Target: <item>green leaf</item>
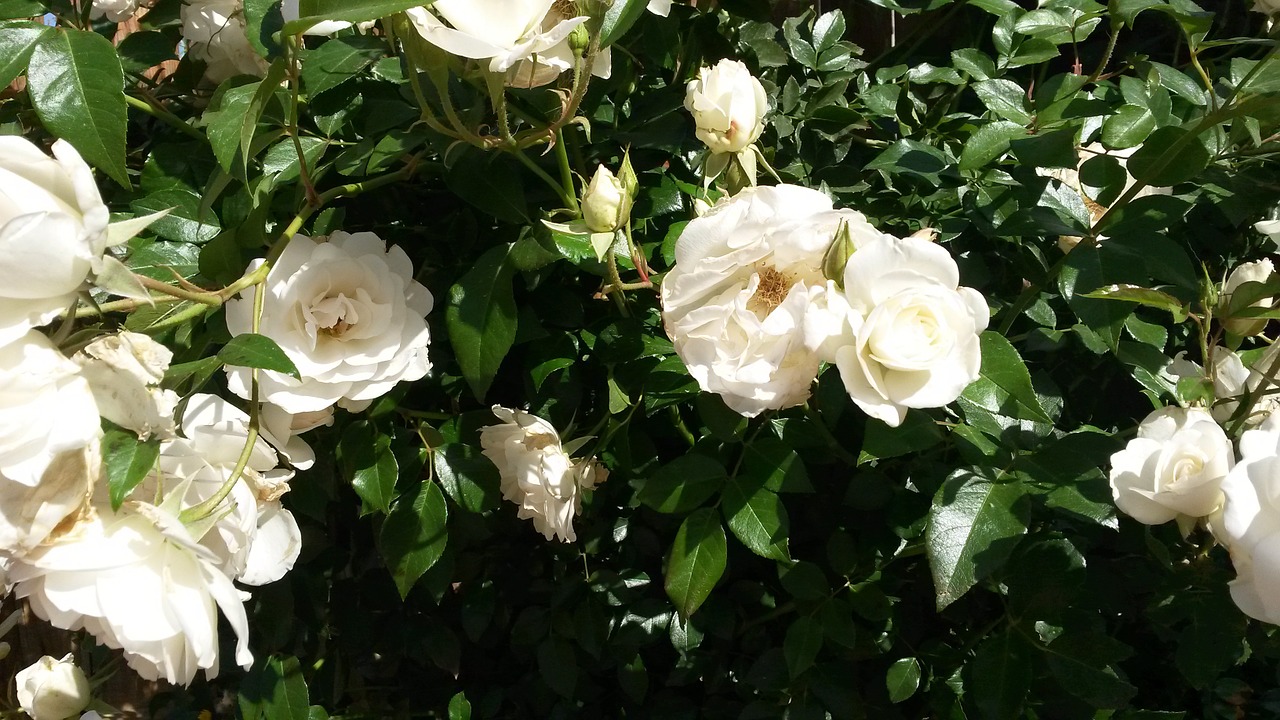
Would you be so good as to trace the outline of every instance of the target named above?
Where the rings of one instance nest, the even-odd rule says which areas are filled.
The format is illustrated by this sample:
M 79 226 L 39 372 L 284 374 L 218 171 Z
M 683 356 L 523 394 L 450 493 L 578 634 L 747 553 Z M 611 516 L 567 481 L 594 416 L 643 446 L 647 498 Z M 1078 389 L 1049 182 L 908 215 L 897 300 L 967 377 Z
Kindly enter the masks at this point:
M 269 658 L 266 662 L 253 668 L 241 684 L 238 699 L 240 715 L 244 720 L 308 720 L 311 716 L 307 685 L 298 660 L 291 656 Z
M 1052 424 L 1052 420 L 1042 407 L 1034 391 L 1028 371 L 1017 351 L 1002 335 L 993 331 L 985 331 L 980 337 L 982 359 L 979 379 L 965 389 L 961 397 L 988 411 L 1015 418 L 1031 420 Z
M 1151 186 L 1168 187 L 1192 180 L 1204 170 L 1212 159 L 1203 142 L 1197 137 L 1189 137 L 1190 131 L 1180 127 L 1169 126 L 1158 129 L 1149 136 L 1143 144 L 1128 160 L 1127 167 L 1129 173 Z
M 53 29 L 40 23 L 24 21 L 0 22 L 0 88 L 9 85 L 13 80 L 26 71 L 28 62 L 37 43 Z
M 937 607 L 941 610 L 952 603 L 1003 563 L 1026 530 L 1030 506 L 1023 500 L 1025 492 L 1017 482 L 995 482 L 984 476 L 985 468 L 956 470 L 936 492 L 929 514 L 925 535 L 926 547 L 935 587 Z
M 450 289 L 446 320 L 450 340 L 464 376 L 477 399 L 483 399 L 516 336 L 517 310 L 512 287 L 513 270 L 506 261 L 511 245 L 493 247 L 478 259 L 470 270 Z
M 371 36 L 357 35 L 330 39 L 306 55 L 302 68 L 302 80 L 310 97 L 318 96 L 356 75 L 386 54 L 387 47 L 383 39 Z
M 159 437 L 152 437 L 144 442 L 139 440 L 136 434 L 108 423 L 102 441 L 103 461 L 107 479 L 110 499 L 113 510 L 118 510 L 123 502 L 137 485 L 141 483 L 155 466 L 159 455 L 160 441 Z
M 723 487 L 728 478 L 727 471 L 717 459 L 698 453 L 688 453 L 659 468 L 645 480 L 636 498 L 646 506 L 663 513 L 685 514 L 698 507 Z
M 970 677 L 965 686 L 971 690 L 974 702 L 980 710 L 985 720 L 1017 720 L 1023 717 L 1022 706 L 1032 681 L 1032 665 L 1026 642 L 1011 628 L 984 640 L 979 644 L 973 659 L 965 668 Z
M 952 64 L 958 69 L 968 74 L 975 80 L 981 81 L 990 79 L 995 76 L 997 72 L 994 61 L 986 54 L 975 48 L 962 48 L 951 52 Z
M 432 482 L 421 482 L 396 500 L 383 524 L 379 539 L 380 550 L 402 599 L 406 598 L 416 581 L 439 560 L 447 545 L 447 506 L 439 487 Z
M 815 51 L 820 54 L 836 45 L 842 38 L 846 29 L 846 23 L 841 11 L 837 9 L 823 14 L 816 19 L 813 31 L 813 43 Z
M 886 685 L 891 702 L 896 704 L 904 701 L 911 697 L 919 687 L 921 676 L 921 670 L 918 660 L 912 657 L 898 659 L 890 666 L 886 675 Z
M 1024 127 L 1031 122 L 1032 116 L 1029 109 L 1026 91 L 1016 83 L 1006 79 L 990 79 L 973 84 L 973 89 L 989 110 L 1004 119 L 1018 124 Z
M 822 648 L 824 636 L 824 630 L 821 622 L 812 616 L 801 615 L 789 627 L 783 640 L 783 651 L 789 673 L 792 678 L 797 678 L 812 666 Z
M 464 693 L 460 692 L 451 697 L 448 707 L 448 720 L 470 720 L 472 711 L 471 706 Z
M 498 507 L 501 499 L 499 475 L 492 462 L 474 450 L 471 446 L 459 444 L 449 444 L 434 449 L 432 454 L 433 468 L 444 490 L 457 505 L 470 512 L 481 513 Z
M 791 559 L 788 548 L 789 518 L 782 502 L 774 492 L 754 482 L 740 477 L 729 483 L 721 495 L 721 509 L 732 533 L 749 549 L 760 556 L 788 563 Z
M 147 229 L 159 237 L 182 243 L 196 245 L 205 243 L 217 236 L 221 230 L 220 221 L 212 212 L 201 208 L 201 197 L 192 191 L 176 187 L 159 191 L 133 201 L 130 206 L 139 216 L 167 210 L 168 214 L 156 220 Z
M 911 409 L 898 427 L 891 427 L 885 423 L 870 418 L 866 423 L 863 444 L 857 460 L 859 465 L 874 460 L 892 458 L 927 449 L 942 441 L 943 435 L 934 419 L 924 412 Z
M 299 18 L 285 23 L 281 30 L 281 35 L 293 35 L 301 33 L 318 23 L 329 20 L 359 23 L 382 18 L 416 7 L 429 6 L 433 0 L 299 0 Z
M 126 189 L 131 185 L 125 164 L 126 104 L 123 88 L 124 78 L 119 58 L 111 42 L 96 33 L 61 27 L 40 37 L 31 54 L 27 72 L 29 96 L 40 120 L 51 133 L 69 142 L 91 164 L 100 169 Z
M 579 670 L 575 653 L 571 644 L 561 638 L 549 637 L 540 644 L 537 651 L 538 668 L 542 681 L 555 692 L 565 698 L 572 698 L 578 684 Z
M 1113 284 L 1081 295 L 1081 297 L 1131 302 L 1150 307 L 1154 307 L 1171 313 L 1174 322 L 1179 323 L 1186 319 L 1188 313 L 1184 302 L 1173 296 L 1158 290 L 1125 284 Z
M 724 572 L 727 560 L 727 540 L 716 511 L 710 508 L 702 508 L 689 515 L 679 528 L 669 556 L 665 576 L 665 590 L 682 616 L 689 617 L 703 604 Z
M 384 513 L 389 512 L 399 471 L 398 463 L 390 446 L 391 438 L 377 429 L 369 420 L 361 420 L 347 427 L 338 445 L 338 451 L 343 467 L 344 475 L 364 502 L 366 509 L 378 510 Z
M 290 358 L 271 338 L 256 333 L 245 333 L 231 338 L 216 355 L 225 365 L 255 368 L 283 373 L 301 379 L 300 372 Z
M 903 139 L 891 145 L 865 166 L 865 170 L 878 170 L 887 174 L 903 174 L 916 176 L 936 184 L 940 182 L 939 174 L 949 166 L 950 162 L 943 152 L 932 146 L 912 140 Z
M 1156 127 L 1156 118 L 1148 108 L 1135 105 L 1125 105 L 1103 122 L 1102 142 L 1109 148 L 1120 149 L 1134 147 L 1142 143 Z
M 282 53 L 282 48 L 273 36 L 282 29 L 284 23 L 281 0 L 244 0 L 245 31 L 250 43 L 259 55 L 269 59 Z M 305 72 L 306 67 L 305 62 L 303 66 Z
M 0 0 L 0 19 L 9 19 L 13 18 L 28 19 L 39 16 L 48 11 L 49 7 L 47 3 L 40 0 Z
M 505 153 L 488 153 L 468 146 L 451 164 L 443 179 L 451 192 L 486 213 L 506 222 L 522 225 L 530 221 L 521 178 L 526 170 Z
M 167 61 L 177 59 L 173 39 L 158 31 L 133 32 L 118 43 L 117 48 L 123 71 L 130 74 L 140 74 L 153 67 Z
M 217 107 L 206 112 L 204 117 L 211 146 L 220 166 L 229 173 L 235 172 L 235 159 L 238 152 L 241 159 L 241 171 L 252 157 L 251 146 L 260 121 L 268 102 L 278 90 L 287 70 L 284 60 L 277 60 L 269 68 L 263 80 L 228 89 L 217 97 Z
M 615 0 L 605 13 L 600 30 L 600 47 L 603 49 L 611 46 L 625 34 L 643 14 L 647 5 L 647 0 Z
M 1122 708 L 1137 692 L 1137 688 L 1118 676 L 1109 664 L 1130 654 L 1130 649 L 1122 643 L 1101 633 L 1081 632 L 1064 632 L 1062 636 L 1056 639 L 1044 649 L 1047 662 L 1051 671 L 1066 690 L 1097 708 Z
M 966 142 L 959 161 L 959 169 L 964 170 L 974 170 L 985 166 L 1005 154 L 1009 149 L 1011 140 L 1027 136 L 1027 129 L 1019 123 L 1001 120 L 992 122 L 981 127 L 970 136 Z

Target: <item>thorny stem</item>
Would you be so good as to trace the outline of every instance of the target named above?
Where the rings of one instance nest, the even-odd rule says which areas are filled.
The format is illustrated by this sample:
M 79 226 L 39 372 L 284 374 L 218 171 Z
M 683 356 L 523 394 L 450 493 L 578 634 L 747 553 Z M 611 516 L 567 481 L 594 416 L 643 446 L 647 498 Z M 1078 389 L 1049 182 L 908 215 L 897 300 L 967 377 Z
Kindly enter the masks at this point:
M 1113 27 L 1108 42 L 1101 59 L 1095 70 L 1087 79 L 1086 83 L 1092 83 L 1097 81 L 1102 74 L 1110 60 L 1115 48 L 1119 34 L 1119 28 Z
M 507 151 L 533 172 L 556 193 L 564 204 L 578 214 L 578 207 L 576 197 L 572 191 L 566 191 L 565 187 L 540 167 L 517 146 L 512 144 L 504 147 Z
M 581 215 L 576 196 L 576 190 L 564 140 L 562 129 L 557 129 L 555 133 L 555 151 L 561 178 L 562 194 L 567 198 L 567 207 L 576 215 Z
M 289 51 L 289 81 L 293 98 L 289 105 L 288 117 L 285 130 L 292 140 L 299 164 L 299 178 L 304 190 L 309 204 L 314 204 L 316 200 L 316 191 L 308 170 L 305 155 L 300 140 L 300 135 L 298 127 L 298 112 L 300 87 L 299 50 L 299 36 L 289 36 L 286 44 Z

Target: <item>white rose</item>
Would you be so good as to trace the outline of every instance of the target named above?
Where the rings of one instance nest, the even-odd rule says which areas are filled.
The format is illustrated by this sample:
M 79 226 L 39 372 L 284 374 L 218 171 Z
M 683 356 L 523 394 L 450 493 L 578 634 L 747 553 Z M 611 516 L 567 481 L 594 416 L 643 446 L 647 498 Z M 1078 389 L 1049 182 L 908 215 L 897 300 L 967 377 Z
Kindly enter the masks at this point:
M 979 335 L 988 325 L 989 311 L 983 296 L 973 289 L 959 286 L 959 268 L 946 249 L 922 239 L 885 236 L 854 251 L 844 270 L 844 293 L 850 309 L 847 340 L 838 345 L 834 359 L 851 399 L 865 412 L 895 427 L 901 423 L 908 409 L 941 407 L 955 400 L 979 375 L 981 356 Z
M 1255 223 L 1254 228 L 1257 232 L 1267 235 L 1275 242 L 1280 242 L 1280 220 L 1271 220 L 1269 221 L 1262 221 Z
M 675 247 L 676 266 L 665 276 L 661 290 L 665 328 L 683 362 L 704 391 L 720 394 L 729 407 L 750 418 L 764 411 L 803 404 L 819 368 L 819 358 L 806 343 L 806 317 L 811 304 L 810 289 L 827 285 L 820 265 L 842 221 L 848 223 L 855 246 L 881 237 L 859 212 L 833 209 L 830 199 L 818 191 L 791 185 L 751 188 L 721 202 L 686 226 Z
M 572 65 L 573 56 L 568 44 L 570 33 L 589 19 L 585 16 L 568 18 L 553 8 L 554 0 L 438 0 L 428 8 L 411 8 L 405 12 L 421 36 L 428 42 L 451 54 L 470 59 L 487 60 L 489 72 L 507 74 L 508 84 L 520 87 L 534 87 L 549 82 Z M 607 65 L 600 56 L 592 72 L 607 78 Z
M 174 432 L 174 412 L 181 397 L 172 391 L 158 387 L 172 359 L 172 350 L 142 334 L 124 331 L 95 340 L 72 358 L 80 367 L 80 373 L 89 383 L 101 416 L 120 426 L 134 431 L 144 440 L 153 433 L 169 438 Z
M 591 459 L 573 461 L 566 453 L 554 428 L 546 421 L 523 411 L 510 409 L 495 405 L 491 410 L 504 423 L 481 428 L 482 452 L 499 468 L 503 498 L 519 505 L 518 518 L 532 519 L 535 527 L 548 540 L 558 536 L 563 542 L 576 541 L 576 535 L 571 522 L 581 509 L 581 489 L 590 489 L 604 480 L 607 472 Z
M 1280 13 L 1280 0 L 1255 0 L 1252 10 L 1270 15 Z
M 1036 173 L 1057 179 L 1075 191 L 1081 198 L 1091 216 L 1091 225 L 1096 224 L 1110 208 L 1102 205 L 1092 198 L 1082 184 L 1079 175 L 1079 168 L 1089 160 L 1099 155 L 1106 155 L 1116 158 L 1121 168 L 1125 170 L 1126 175 L 1125 186 L 1117 197 L 1122 196 L 1132 188 L 1136 180 L 1127 168 L 1127 161 L 1142 145 L 1119 150 L 1108 150 L 1098 142 L 1077 148 L 1078 162 L 1077 168 L 1037 168 Z M 1077 236 L 1059 236 L 1058 241 L 1059 249 L 1065 253 L 1071 251 L 1083 239 Z M 1159 194 L 1164 195 L 1171 194 L 1171 188 L 1144 186 L 1133 199 Z M 1099 236 L 1099 242 L 1106 237 Z
M 279 580 L 292 569 L 300 553 L 302 545 L 300 529 L 292 513 L 284 509 L 278 501 L 262 503 L 258 508 L 256 531 L 245 560 L 245 567 L 237 578 L 242 583 L 253 586 L 265 585 Z
M 34 487 L 53 458 L 63 452 L 84 448 L 101 436 L 99 415 L 90 386 L 79 374 L 79 367 L 64 356 L 46 337 L 35 331 L 29 331 L 15 340 L 0 346 L 0 474 L 12 480 Z
M 1251 394 L 1251 407 L 1244 425 L 1251 426 L 1259 424 L 1280 407 L 1280 397 L 1274 380 L 1268 380 L 1268 374 L 1274 376 L 1280 369 L 1276 359 L 1280 356 L 1280 343 L 1270 346 L 1247 367 L 1239 355 L 1223 347 L 1216 347 L 1213 354 L 1215 371 L 1213 380 L 1215 403 L 1212 409 L 1213 417 L 1220 423 L 1228 423 L 1238 410 L 1239 402 Z
M 53 144 L 54 159 L 47 156 L 37 146 L 20 136 L 0 136 L 0 276 L 6 280 L 0 286 L 0 343 L 10 342 L 34 327 L 44 325 L 72 305 L 90 273 L 96 270 L 108 244 L 108 210 L 102 201 L 91 171 L 72 146 L 61 140 Z
M 192 0 L 183 4 L 181 11 L 182 33 L 187 42 L 187 52 L 193 58 L 206 63 L 205 78 L 216 84 L 236 75 L 263 76 L 268 66 L 266 60 L 258 55 L 249 41 L 242 0 Z
M 47 655 L 42 657 L 35 663 L 18 672 L 16 676 L 17 697 L 20 707 L 34 720 L 63 720 L 84 710 L 91 700 L 89 684 L 84 673 L 73 661 L 69 653 L 60 660 Z
M 672 4 L 672 0 L 648 0 L 647 6 L 647 10 L 662 17 L 668 17 Z
M 336 403 L 356 412 L 400 382 L 422 379 L 431 368 L 427 353 L 429 334 L 424 317 L 434 303 L 430 292 L 413 278 L 413 265 L 401 247 L 388 245 L 372 232 L 336 232 L 326 241 L 295 235 L 279 258 L 268 277 L 259 333 L 274 339 L 299 369 L 302 380 L 266 370 L 260 373 L 261 398 L 291 413 L 316 412 Z M 227 303 L 226 320 L 232 335 L 252 332 L 253 287 Z M 241 367 L 228 367 L 228 385 L 233 393 L 246 398 L 250 395 L 250 369 Z
M 1234 268 L 1223 285 L 1219 300 L 1219 314 L 1224 316 L 1231 301 L 1232 295 L 1246 282 L 1266 283 L 1276 273 L 1271 259 L 1264 259 L 1257 261 L 1243 263 Z M 1265 318 L 1228 318 L 1224 322 L 1224 326 L 1233 334 L 1243 337 L 1249 337 L 1262 333 L 1269 321 Z M 1265 308 L 1270 306 L 1275 299 L 1270 297 L 1262 297 L 1249 306 L 1253 308 Z
M 1142 523 L 1153 525 L 1176 519 L 1184 520 L 1208 516 L 1218 508 L 1222 501 L 1221 483 L 1235 462 L 1231 443 L 1222 429 L 1208 412 L 1201 408 L 1166 407 L 1153 412 L 1140 423 L 1136 437 L 1130 440 L 1124 449 L 1111 456 L 1110 483 L 1117 508 Z
M 315 453 L 309 444 L 298 435 L 321 426 L 332 426 L 334 422 L 334 411 L 332 406 L 316 411 L 296 414 L 292 414 L 270 403 L 261 405 L 260 416 L 263 436 L 271 443 L 290 465 L 299 470 L 306 470 L 313 466 L 315 461 Z
M 627 194 L 622 182 L 605 165 L 600 165 L 583 193 L 582 200 L 583 218 L 591 232 L 606 233 L 616 231 L 625 220 L 623 212 L 627 199 Z
M 137 12 L 140 0 L 93 0 L 90 15 L 92 19 L 99 19 L 106 17 L 110 22 L 122 23 L 132 19 Z
M 11 570 L 17 598 L 25 598 L 36 615 L 65 630 L 87 630 L 102 644 L 123 650 L 126 662 L 146 680 L 165 679 L 173 684 L 188 685 L 200 668 L 211 678 L 218 674 L 219 656 L 217 609 L 221 610 L 238 636 L 235 661 L 247 670 L 254 660 L 248 648 L 248 622 L 241 595 L 230 579 L 219 570 L 211 553 L 195 542 L 186 528 L 167 510 L 141 503 L 126 502 L 117 514 L 102 506 L 56 541 L 43 546 L 15 562 Z
M 684 106 L 694 116 L 697 137 L 714 153 L 740 152 L 757 140 L 764 129 L 763 119 L 768 111 L 768 99 L 763 87 L 742 62 L 722 59 L 716 66 L 700 68 L 698 78 L 688 82 Z
M 17 556 L 29 551 L 45 541 L 69 518 L 86 506 L 100 474 L 101 456 L 98 443 L 94 442 L 86 447 L 57 454 L 35 485 L 28 485 L 0 475 L 0 556 L 7 554 Z M 0 598 L 6 594 L 7 586 L 0 581 Z
M 354 27 L 351 22 L 330 20 L 320 22 L 312 26 L 303 32 L 304 35 L 313 36 L 322 36 L 331 35 L 342 30 Z M 281 7 L 282 18 L 284 22 L 289 22 L 300 18 L 300 5 L 299 0 L 283 0 Z M 367 21 L 354 25 L 362 33 L 375 26 L 376 21 Z
M 1271 415 L 1259 429 L 1244 432 L 1239 442 L 1240 460 L 1221 485 L 1224 502 L 1221 519 L 1214 522 L 1213 527 L 1218 540 L 1228 547 L 1238 577 L 1230 585 L 1232 598 L 1244 613 L 1254 618 L 1280 625 L 1280 415 Z

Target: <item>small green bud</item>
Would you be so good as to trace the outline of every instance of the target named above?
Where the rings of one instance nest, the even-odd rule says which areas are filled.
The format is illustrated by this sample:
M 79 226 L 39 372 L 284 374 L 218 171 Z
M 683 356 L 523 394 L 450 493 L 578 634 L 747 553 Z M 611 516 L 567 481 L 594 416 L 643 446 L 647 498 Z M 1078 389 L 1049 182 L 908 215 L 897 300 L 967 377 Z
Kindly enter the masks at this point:
M 590 32 L 584 24 L 580 24 L 571 31 L 568 39 L 570 47 L 575 57 L 582 57 L 590 46 L 591 42 L 591 37 Z
M 839 288 L 844 288 L 844 269 L 855 250 L 847 220 L 841 219 L 833 240 L 825 252 L 822 263 L 822 268 L 824 277 L 834 282 Z

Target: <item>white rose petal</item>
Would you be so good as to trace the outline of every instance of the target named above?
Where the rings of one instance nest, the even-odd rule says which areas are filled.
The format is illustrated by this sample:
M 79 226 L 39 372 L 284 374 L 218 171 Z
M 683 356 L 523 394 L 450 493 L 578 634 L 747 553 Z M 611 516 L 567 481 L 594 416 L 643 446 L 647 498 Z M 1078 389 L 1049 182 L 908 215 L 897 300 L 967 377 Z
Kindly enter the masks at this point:
M 1238 410 L 1239 402 L 1250 394 L 1252 404 L 1244 425 L 1257 426 L 1280 407 L 1280 393 L 1276 392 L 1276 383 L 1268 378 L 1269 374 L 1272 378 L 1280 367 L 1277 363 L 1280 356 L 1280 343 L 1270 346 L 1247 367 L 1239 355 L 1223 347 L 1217 347 L 1213 350 L 1215 373 L 1213 379 L 1215 402 L 1211 414 L 1220 423 L 1229 423 Z
M 433 299 L 425 287 L 413 279 L 413 265 L 402 249 L 388 245 L 373 233 L 335 233 L 326 241 L 295 235 L 281 255 L 268 278 L 259 333 L 274 339 L 301 372 L 302 380 L 267 370 L 260 373 L 260 397 L 292 414 L 320 411 L 336 403 L 357 408 L 388 392 L 397 382 L 422 379 L 431 367 L 426 353 L 430 338 L 424 316 L 432 309 Z M 252 331 L 253 293 L 251 288 L 227 304 L 226 321 L 233 336 Z M 228 386 L 236 395 L 249 397 L 250 370 L 239 367 L 228 367 Z
M 821 312 L 835 312 L 838 316 L 821 323 L 809 317 L 818 289 L 829 287 L 820 265 L 842 222 L 847 224 L 856 247 L 882 237 L 859 212 L 833 209 L 830 199 L 818 191 L 785 185 L 744 190 L 690 222 L 675 244 L 676 265 L 665 277 L 661 287 L 665 326 L 677 352 L 703 390 L 719 394 L 730 408 L 747 416 L 804 403 L 822 360 L 813 348 L 831 346 L 825 339 L 840 322 L 841 305 L 821 302 Z
M 13 341 L 0 346 L 0 475 L 33 487 L 54 457 L 63 452 L 83 448 L 97 440 L 101 434 L 98 410 L 90 386 L 79 374 L 79 366 L 64 356 L 47 338 L 35 331 L 29 331 Z
M 1208 412 L 1200 408 L 1165 407 L 1152 413 L 1139 424 L 1137 436 L 1111 458 L 1110 482 L 1115 503 L 1120 510 L 1142 523 L 1154 525 L 1177 519 L 1207 517 L 1218 508 L 1222 500 L 1221 483 L 1235 463 L 1230 440 Z
M 246 585 L 259 586 L 274 582 L 282 578 L 294 565 L 301 551 L 301 533 L 294 516 L 277 501 L 260 504 L 256 531 L 247 555 L 244 570 L 237 579 Z
M 1254 224 L 1254 229 L 1258 232 L 1269 236 L 1272 241 L 1280 242 L 1280 220 L 1271 220 L 1269 221 L 1261 221 Z
M 47 655 L 42 657 L 35 663 L 18 672 L 16 676 L 17 696 L 20 707 L 34 720 L 63 720 L 84 710 L 91 700 L 89 683 L 83 671 L 72 660 L 69 654 L 59 660 Z
M 763 120 L 768 110 L 768 99 L 763 87 L 742 62 L 723 59 L 716 66 L 700 68 L 698 79 L 688 82 L 684 106 L 694 116 L 697 137 L 714 153 L 732 153 L 742 151 L 758 139 L 764 128 Z
M 834 359 L 851 399 L 866 413 L 896 427 L 902 422 L 908 409 L 941 407 L 955 400 L 968 385 L 978 378 L 981 360 L 979 335 L 988 324 L 989 311 L 981 293 L 959 285 L 959 269 L 946 249 L 922 239 L 885 236 L 855 251 L 846 266 L 844 277 L 845 297 L 849 305 L 850 342 L 840 345 Z
M 1243 612 L 1254 618 L 1280 625 L 1280 415 L 1271 415 L 1259 429 L 1246 431 L 1240 439 L 1240 460 L 1221 485 L 1224 502 L 1221 519 L 1213 528 L 1218 539 L 1228 547 L 1238 577 L 1229 585 L 1233 599 Z
M 648 0 L 647 7 L 648 11 L 663 17 L 668 17 L 672 4 L 672 0 Z
M 253 659 L 248 647 L 248 622 L 241 595 L 207 550 L 198 545 L 179 521 L 158 507 L 127 501 L 117 514 L 103 506 L 57 541 L 47 544 L 15 562 L 11 570 L 17 598 L 25 598 L 36 615 L 63 629 L 86 630 L 104 645 L 123 650 L 127 664 L 146 680 L 164 679 L 175 684 L 188 685 L 201 668 L 209 678 L 216 677 L 219 667 L 218 612 L 220 608 L 238 637 L 235 662 L 247 670 Z
M 36 547 L 47 539 L 69 518 L 86 506 L 100 474 L 101 456 L 98 443 L 94 442 L 83 448 L 59 453 L 48 466 L 36 484 L 28 485 L 0 475 L 0 554 L 20 555 Z M 5 594 L 6 586 L 0 581 L 0 598 Z
M 1275 275 L 1275 269 L 1271 260 L 1266 258 L 1258 261 L 1242 263 L 1232 270 L 1223 285 L 1219 300 L 1219 314 L 1224 316 L 1231 301 L 1232 295 L 1246 282 L 1265 283 Z M 1254 336 L 1262 333 L 1269 321 L 1265 318 L 1228 318 L 1224 322 L 1225 327 L 1233 334 L 1244 337 Z M 1249 306 L 1255 308 L 1267 308 L 1276 300 L 1271 297 L 1262 297 Z
M 91 343 L 73 358 L 91 388 L 101 416 L 120 426 L 134 431 L 144 440 L 153 433 L 170 438 L 174 431 L 174 411 L 180 399 L 176 393 L 158 387 L 172 359 L 172 351 L 145 335 L 128 331 L 98 339 Z
M 262 76 L 266 72 L 267 62 L 254 49 L 249 40 L 242 0 L 193 0 L 184 3 L 181 10 L 182 32 L 187 41 L 187 51 L 190 56 L 206 63 L 205 77 L 211 82 L 217 84 L 228 78 L 238 75 Z
M 132 19 L 137 13 L 139 5 L 139 0 L 93 0 L 90 15 L 92 19 L 99 19 L 105 17 L 111 22 L 122 23 Z
M 557 537 L 564 542 L 576 541 L 576 534 L 571 523 L 581 508 L 581 489 L 590 489 L 603 480 L 606 472 L 592 460 L 574 460 L 565 452 L 555 429 L 546 421 L 523 411 L 494 406 L 492 411 L 503 423 L 482 428 L 480 437 L 483 453 L 499 468 L 503 498 L 519 505 L 518 518 L 532 519 L 535 527 L 548 540 Z

